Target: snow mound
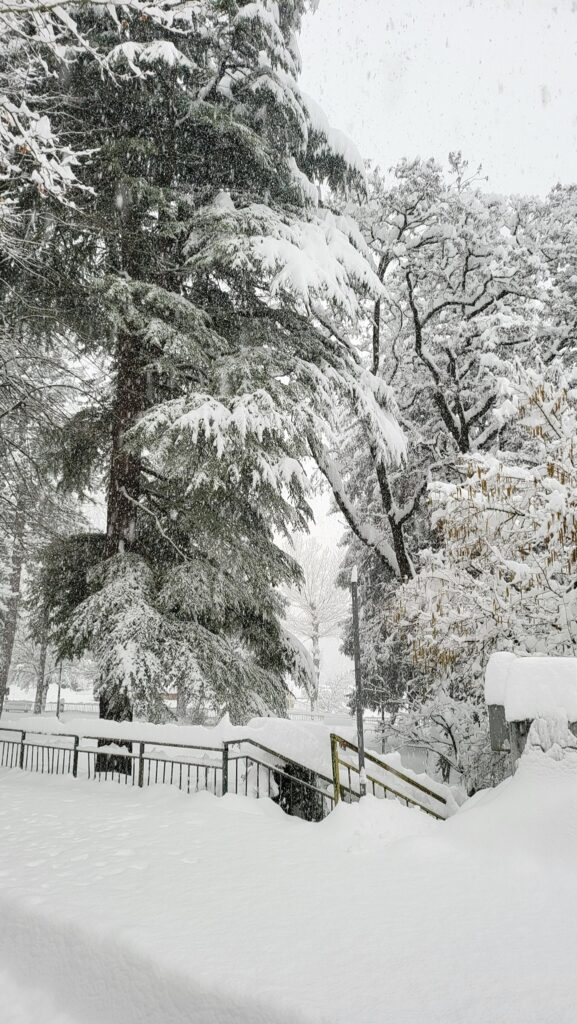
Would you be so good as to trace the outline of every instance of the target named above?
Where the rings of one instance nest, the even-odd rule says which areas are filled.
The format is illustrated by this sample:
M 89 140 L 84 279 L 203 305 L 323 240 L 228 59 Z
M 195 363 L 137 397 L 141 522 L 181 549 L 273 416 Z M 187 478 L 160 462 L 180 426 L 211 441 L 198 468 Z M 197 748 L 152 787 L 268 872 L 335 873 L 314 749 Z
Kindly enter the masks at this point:
M 561 715 L 571 722 L 577 722 L 577 659 L 569 657 L 519 657 L 507 652 L 497 652 L 490 656 L 485 675 L 485 700 L 488 705 L 499 704 L 504 706 L 506 720 L 510 722 Z
M 574 1024 L 577 987 L 574 966 L 577 955 L 577 752 L 565 750 L 560 760 L 531 745 L 512 779 L 466 803 L 448 822 L 436 822 L 420 812 L 368 797 L 359 805 L 341 806 L 320 826 L 287 816 L 270 802 L 134 789 L 0 769 L 0 960 L 3 972 L 2 1024 L 239 1024 L 418 1024 Z M 552 750 L 560 736 L 555 725 L 547 736 Z M 546 744 L 542 724 L 534 732 Z
M 519 761 L 515 775 L 494 789 L 485 791 L 478 799 L 465 803 L 459 813 L 445 823 L 445 834 L 463 846 L 474 847 L 479 856 L 491 855 L 499 859 L 519 860 L 520 865 L 531 861 L 537 870 L 551 874 L 551 866 L 560 859 L 570 864 L 577 885 L 577 782 L 577 740 L 559 723 L 540 721 L 532 724 L 526 749 Z M 568 739 L 568 746 L 563 750 L 559 744 Z
M 547 718 L 535 719 L 532 723 L 527 740 L 526 751 L 541 751 L 556 760 L 562 760 L 567 750 L 577 752 L 577 738 L 568 727 L 566 718 L 562 715 L 558 718 Z
M 395 800 L 378 798 L 368 794 L 362 801 L 351 804 L 340 803 L 335 809 L 319 826 L 325 836 L 349 851 L 379 847 L 412 836 L 432 834 L 442 823 L 417 808 L 408 808 Z
M 516 657 L 512 652 L 494 652 L 489 658 L 485 672 L 485 685 L 484 692 L 486 705 L 504 705 L 509 674 Z

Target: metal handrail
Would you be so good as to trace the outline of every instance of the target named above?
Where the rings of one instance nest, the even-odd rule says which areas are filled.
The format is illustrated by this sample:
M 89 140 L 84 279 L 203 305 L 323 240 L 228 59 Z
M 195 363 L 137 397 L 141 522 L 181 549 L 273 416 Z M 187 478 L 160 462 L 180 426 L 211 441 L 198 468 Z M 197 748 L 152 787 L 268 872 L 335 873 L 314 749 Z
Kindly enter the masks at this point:
M 407 796 L 406 794 L 388 785 L 381 780 L 367 774 L 366 777 L 367 781 L 373 784 L 373 788 L 376 785 L 382 788 L 386 793 L 390 793 L 407 803 L 416 806 L 425 811 L 439 820 L 444 820 L 441 816 L 431 809 L 427 807 L 419 801 Z M 360 769 L 356 766 L 343 761 L 339 758 L 339 764 L 360 775 Z M 353 792 L 354 796 L 358 797 L 359 793 L 352 791 L 347 787 L 345 787 L 349 793 Z M 340 788 L 342 792 L 343 787 L 341 782 Z
M 61 698 L 60 703 L 57 701 L 47 701 L 42 710 L 43 715 L 56 711 L 66 712 L 70 713 L 77 712 L 85 712 L 86 714 L 93 715 L 99 712 L 99 705 L 95 702 L 76 702 Z M 36 714 L 35 710 L 35 701 L 26 699 L 13 699 L 7 698 L 4 703 L 4 709 L 7 713 L 21 711 L 26 714 L 30 712 Z
M 179 780 L 185 767 L 201 768 L 207 771 L 222 773 L 221 794 L 225 795 L 229 790 L 229 747 L 254 747 L 255 751 L 240 752 L 230 757 L 231 762 L 246 761 L 247 768 L 253 764 L 268 771 L 268 795 L 271 795 L 271 774 L 283 780 L 292 795 L 293 789 L 302 794 L 317 795 L 321 802 L 321 816 L 334 807 L 331 778 L 249 737 L 222 742 L 219 746 L 200 745 L 173 742 L 160 739 L 144 740 L 132 737 L 114 737 L 18 728 L 13 726 L 3 726 L 0 721 L 0 747 L 5 744 L 16 749 L 16 753 L 10 755 L 10 766 L 23 769 L 29 765 L 26 749 L 70 751 L 68 770 L 76 778 L 78 774 L 78 755 L 124 758 L 133 765 L 126 777 L 131 776 L 133 785 L 145 786 L 145 762 L 155 762 L 179 766 Z M 195 761 L 174 760 L 177 751 L 189 751 L 192 758 L 201 751 L 221 755 L 221 763 L 199 764 Z M 120 774 L 117 767 L 99 769 L 95 768 L 95 774 L 111 775 Z M 291 775 L 290 766 L 311 774 L 309 780 Z M 255 755 L 259 750 L 273 757 L 276 763 L 271 764 Z M 66 739 L 72 740 L 71 746 L 62 747 L 54 742 Z M 42 744 L 31 741 L 31 737 L 43 739 Z M 124 749 L 106 750 L 108 744 Z M 105 746 L 88 746 L 89 741 Z M 32 770 L 38 770 L 39 757 L 35 768 L 32 760 Z M 42 755 L 42 771 L 44 771 L 44 755 Z M 165 758 L 159 748 L 165 748 Z M 8 737 L 2 734 L 12 734 L 14 739 Z M 53 766 L 46 769 L 53 772 Z M 237 788 L 238 792 L 238 771 L 237 767 Z M 215 793 L 217 788 L 215 775 Z
M 331 785 L 333 784 L 333 780 L 329 777 L 320 772 L 315 769 L 308 767 L 286 755 L 274 750 L 251 738 L 242 739 L 227 741 L 225 745 L 230 746 L 240 744 L 250 744 L 271 755 L 280 758 L 281 761 L 303 768 L 314 773 L 314 775 Z
M 359 798 L 359 793 L 352 791 L 350 787 L 343 787 L 340 778 L 340 765 L 360 775 L 359 768 L 339 757 L 339 748 L 348 749 L 354 752 L 358 752 L 358 747 L 353 743 L 331 732 L 331 754 L 335 803 L 340 801 L 343 789 L 348 789 L 349 794 Z M 365 760 L 370 761 L 385 771 L 398 778 L 407 785 L 446 806 L 448 801 L 445 797 L 419 782 L 372 754 L 365 751 Z M 442 820 L 442 816 L 422 802 L 395 789 L 382 780 L 371 776 L 367 776 L 368 781 L 399 798 L 419 808 L 432 816 Z
M 80 738 L 80 734 L 65 733 L 55 732 L 53 733 L 40 730 L 24 729 L 2 726 L 0 721 L 0 732 L 16 732 L 25 735 L 33 735 L 62 738 Z M 93 737 L 85 737 L 89 739 Z
M 284 778 L 291 784 L 295 784 L 311 793 L 315 793 L 328 801 L 334 806 L 334 799 L 333 794 L 313 784 L 302 779 L 295 780 L 290 774 L 278 765 L 274 766 L 251 755 L 245 754 L 239 754 L 228 757 L 228 764 L 237 761 L 245 760 L 252 765 L 257 765 L 266 769 Z M 306 767 L 295 761 L 291 761 L 292 764 L 302 768 Z M 321 776 L 332 787 L 332 781 L 326 777 Z M 312 769 L 306 769 L 316 776 Z M 282 759 L 289 762 L 289 758 Z M 223 796 L 225 791 L 223 784 Z

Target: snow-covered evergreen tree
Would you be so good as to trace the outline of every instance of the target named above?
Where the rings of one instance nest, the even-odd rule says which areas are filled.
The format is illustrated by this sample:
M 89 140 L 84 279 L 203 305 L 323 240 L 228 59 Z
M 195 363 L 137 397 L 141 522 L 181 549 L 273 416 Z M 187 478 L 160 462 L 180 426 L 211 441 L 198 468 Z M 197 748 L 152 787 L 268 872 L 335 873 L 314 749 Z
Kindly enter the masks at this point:
M 26 355 L 26 344 L 4 348 L 4 367 L 10 366 L 16 380 L 20 369 L 21 395 L 15 403 L 9 394 L 2 395 L 8 406 L 2 410 L 0 441 L 0 712 L 3 704 L 17 629 L 26 569 L 33 566 L 42 545 L 78 527 L 82 521 L 75 502 L 56 488 L 51 466 L 51 431 L 63 415 L 62 400 L 65 389 L 60 366 L 55 373 L 46 365 L 44 377 L 37 377 Z M 32 380 L 37 380 L 37 386 L 28 393 Z M 47 406 L 47 393 L 51 395 L 52 409 Z
M 383 458 L 396 457 L 403 445 L 389 393 L 369 377 L 354 345 L 335 327 L 335 316 L 353 322 L 361 294 L 378 294 L 380 284 L 365 258 L 366 246 L 353 221 L 318 204 L 318 184 L 328 180 L 334 186 L 358 179 L 360 159 L 299 92 L 296 37 L 305 3 L 209 1 L 160 5 L 154 18 L 125 4 L 115 20 L 107 9 L 74 4 L 74 32 L 89 42 L 64 69 L 52 53 L 45 58 L 63 99 L 53 123 L 59 137 L 93 151 L 77 171 L 81 193 L 66 223 L 44 233 L 44 257 L 56 283 L 49 300 L 56 319 L 84 350 L 113 368 L 95 397 L 70 420 L 60 455 L 69 486 L 107 477 L 108 509 L 106 538 L 76 539 L 60 551 L 61 577 L 72 563 L 86 581 L 75 588 L 77 608 L 70 607 L 70 592 L 51 594 L 62 650 L 94 650 L 102 670 L 102 713 L 121 718 L 132 704 L 156 718 L 163 713 L 161 694 L 183 679 L 200 680 L 210 703 L 239 717 L 264 708 L 284 709 L 283 672 L 295 668 L 296 651 L 280 626 L 281 605 L 274 585 L 295 583 L 297 568 L 273 543 L 273 533 L 305 527 L 308 516 L 301 463 L 311 438 L 330 434 L 337 400 L 353 402 L 373 424 Z

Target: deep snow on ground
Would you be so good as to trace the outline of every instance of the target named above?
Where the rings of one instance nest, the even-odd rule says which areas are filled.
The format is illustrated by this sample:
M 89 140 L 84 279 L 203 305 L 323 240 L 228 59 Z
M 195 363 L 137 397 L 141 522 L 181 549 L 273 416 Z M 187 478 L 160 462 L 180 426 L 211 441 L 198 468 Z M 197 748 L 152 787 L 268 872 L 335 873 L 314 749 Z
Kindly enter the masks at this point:
M 476 797 L 446 823 L 392 802 L 367 798 L 361 805 L 341 806 L 320 825 L 286 817 L 271 801 L 173 792 L 166 787 L 144 790 L 2 770 L 0 777 L 0 953 L 3 1024 L 254 1024 L 572 1024 L 576 1020 L 577 896 L 577 755 L 568 753 L 562 762 L 533 752 L 523 758 L 516 777 L 490 793 Z

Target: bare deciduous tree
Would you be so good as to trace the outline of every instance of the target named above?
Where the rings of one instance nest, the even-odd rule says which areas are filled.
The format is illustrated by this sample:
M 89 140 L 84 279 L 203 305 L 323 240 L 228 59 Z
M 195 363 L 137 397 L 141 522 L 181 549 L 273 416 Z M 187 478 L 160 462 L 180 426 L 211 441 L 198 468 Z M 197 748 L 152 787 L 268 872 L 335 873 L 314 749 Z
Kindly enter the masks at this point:
M 314 671 L 308 694 L 312 711 L 318 698 L 320 674 L 320 639 L 337 635 L 348 611 L 347 595 L 337 587 L 337 576 L 342 563 L 337 552 L 325 547 L 314 538 L 297 534 L 293 539 L 291 553 L 300 564 L 303 576 L 301 586 L 286 589 L 285 596 L 288 602 L 287 621 L 290 628 L 302 639 L 311 643 Z

